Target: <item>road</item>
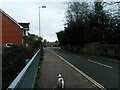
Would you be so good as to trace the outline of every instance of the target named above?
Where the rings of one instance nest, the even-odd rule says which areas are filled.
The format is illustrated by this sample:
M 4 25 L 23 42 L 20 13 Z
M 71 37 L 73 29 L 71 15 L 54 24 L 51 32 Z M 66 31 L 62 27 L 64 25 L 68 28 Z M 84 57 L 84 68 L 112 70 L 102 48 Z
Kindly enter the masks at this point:
M 106 88 L 118 88 L 118 81 L 120 78 L 118 78 L 119 73 L 118 72 L 120 64 L 120 62 L 117 62 L 110 59 L 106 59 L 104 58 L 98 57 L 87 55 L 80 55 L 70 52 L 56 48 L 50 48 L 51 50 L 63 58 L 76 67 L 82 71 L 96 81 L 102 85 Z

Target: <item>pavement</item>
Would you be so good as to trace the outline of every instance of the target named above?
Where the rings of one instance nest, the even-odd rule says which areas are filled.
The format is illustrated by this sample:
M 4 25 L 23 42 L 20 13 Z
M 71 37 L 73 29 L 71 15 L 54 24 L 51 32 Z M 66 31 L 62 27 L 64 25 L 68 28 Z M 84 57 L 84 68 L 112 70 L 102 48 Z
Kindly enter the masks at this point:
M 35 88 L 55 88 L 55 87 L 57 83 L 57 75 L 60 73 L 62 76 L 65 82 L 65 88 L 93 88 L 98 89 L 95 85 L 88 80 L 77 71 L 68 64 L 65 62 L 60 58 L 53 53 L 54 52 L 49 49 L 50 48 L 45 48 L 44 50 L 44 54 L 43 59 L 41 62 L 39 71 L 37 81 L 36 79 L 36 84 Z

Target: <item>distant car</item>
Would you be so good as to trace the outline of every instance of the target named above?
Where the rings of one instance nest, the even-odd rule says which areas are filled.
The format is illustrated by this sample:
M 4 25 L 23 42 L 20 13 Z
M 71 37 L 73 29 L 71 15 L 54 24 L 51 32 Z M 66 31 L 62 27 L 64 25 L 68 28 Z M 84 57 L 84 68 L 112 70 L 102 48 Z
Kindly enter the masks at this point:
M 8 48 L 9 48 L 13 46 L 13 44 L 12 43 L 8 43 L 4 46 Z

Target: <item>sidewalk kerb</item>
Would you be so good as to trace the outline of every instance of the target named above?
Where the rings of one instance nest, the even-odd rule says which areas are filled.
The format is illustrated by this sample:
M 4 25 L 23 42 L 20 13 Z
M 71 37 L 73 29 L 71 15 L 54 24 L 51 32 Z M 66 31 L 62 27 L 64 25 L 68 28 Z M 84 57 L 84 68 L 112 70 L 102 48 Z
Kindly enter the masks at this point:
M 51 50 L 49 48 L 50 51 L 61 59 L 66 63 L 69 65 L 79 73 L 91 82 L 96 86 L 102 90 L 108 90 L 106 88 L 97 82 L 86 74 L 82 71 L 73 65 L 63 58 Z

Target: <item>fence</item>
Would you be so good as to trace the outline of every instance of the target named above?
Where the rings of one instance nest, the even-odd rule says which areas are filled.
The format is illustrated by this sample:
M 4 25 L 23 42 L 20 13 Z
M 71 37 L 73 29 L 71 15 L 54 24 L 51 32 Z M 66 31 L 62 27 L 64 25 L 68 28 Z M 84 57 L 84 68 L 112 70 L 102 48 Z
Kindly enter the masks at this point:
M 22 88 L 26 89 L 24 88 L 32 89 L 34 85 L 37 72 L 39 64 L 40 58 L 40 50 L 37 51 L 37 52 L 27 64 L 19 74 L 16 78 L 11 84 L 8 88 L 8 89 L 13 90 L 24 89 Z

